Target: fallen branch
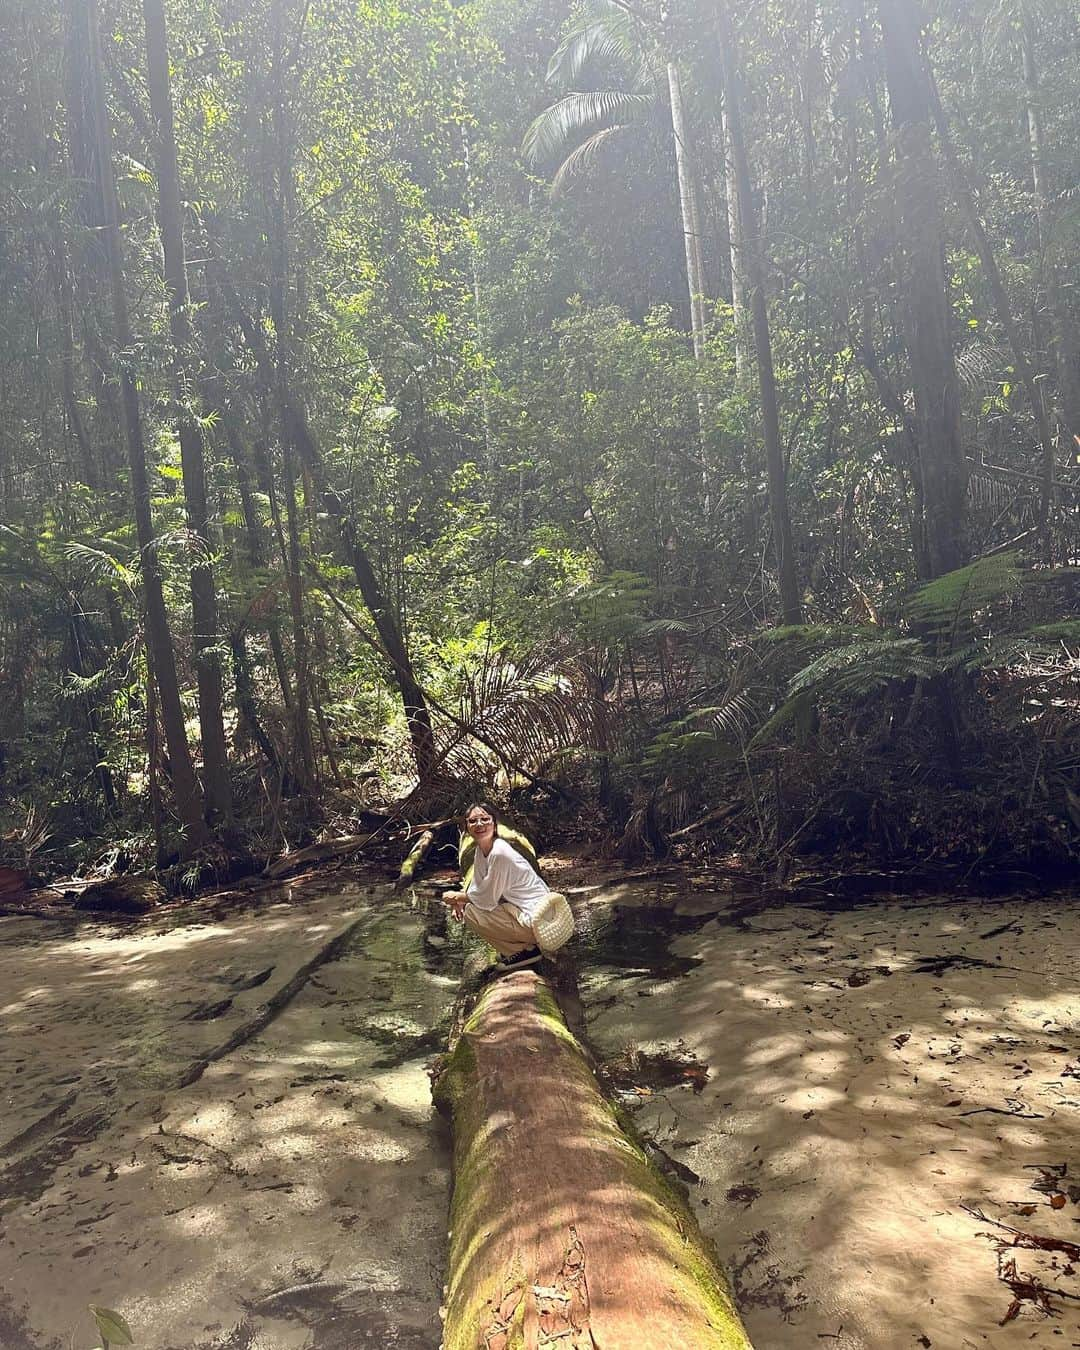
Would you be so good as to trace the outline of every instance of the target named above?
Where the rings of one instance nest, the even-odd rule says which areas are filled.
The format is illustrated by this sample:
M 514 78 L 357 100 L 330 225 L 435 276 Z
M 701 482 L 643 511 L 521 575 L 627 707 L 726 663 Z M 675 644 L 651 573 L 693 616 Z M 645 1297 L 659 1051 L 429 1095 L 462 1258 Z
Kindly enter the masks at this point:
M 1005 1247 L 1011 1247 L 1036 1250 L 1061 1252 L 1071 1262 L 1080 1262 L 1080 1245 L 1058 1238 L 1036 1234 L 1021 1230 L 990 1217 L 976 1207 L 961 1204 L 960 1208 L 980 1222 L 987 1223 L 1012 1235 L 1012 1241 L 1005 1243 L 1002 1239 L 994 1238 Z
M 413 881 L 417 872 L 422 865 L 437 837 L 436 828 L 428 828 L 420 836 L 402 863 L 399 874 L 394 884 L 395 893 L 399 893 L 408 887 Z

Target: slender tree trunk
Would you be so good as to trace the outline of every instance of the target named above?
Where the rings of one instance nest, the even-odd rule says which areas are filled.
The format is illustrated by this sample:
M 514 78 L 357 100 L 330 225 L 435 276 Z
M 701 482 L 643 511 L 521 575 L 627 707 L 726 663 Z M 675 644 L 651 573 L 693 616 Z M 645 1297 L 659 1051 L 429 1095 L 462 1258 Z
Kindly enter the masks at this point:
M 271 320 L 276 341 L 272 383 L 281 437 L 286 532 L 284 553 L 293 633 L 294 682 L 293 723 L 298 765 L 296 776 L 301 793 L 310 793 L 316 781 L 315 757 L 311 731 L 311 684 L 308 635 L 303 607 L 303 581 L 300 552 L 299 517 L 296 488 L 299 465 L 295 449 L 290 382 L 291 333 L 289 303 L 290 279 L 289 211 L 293 195 L 293 172 L 290 135 L 287 128 L 285 78 L 285 17 L 283 0 L 273 0 L 271 11 L 273 41 L 272 74 L 274 93 L 272 120 L 276 157 L 270 228 L 271 262 L 269 291 Z
M 162 868 L 167 862 L 164 833 L 164 815 L 161 785 L 161 750 L 158 719 L 157 692 L 156 680 L 150 648 L 147 644 L 144 649 L 146 658 L 146 741 L 148 793 L 152 828 L 155 844 L 155 855 L 157 866 Z
M 705 353 L 704 284 L 698 192 L 690 149 L 689 136 L 680 76 L 676 63 L 668 62 L 667 73 L 674 140 L 685 256 L 693 349 L 696 361 L 703 362 Z
M 745 380 L 747 367 L 747 330 L 745 286 L 745 265 L 743 257 L 737 177 L 731 153 L 727 106 L 725 100 L 721 109 L 721 127 L 724 161 L 724 182 L 727 222 L 736 382 L 741 386 Z
M 162 571 L 152 519 L 150 487 L 135 376 L 126 358 L 117 363 L 129 471 L 142 573 L 148 644 L 159 695 L 178 814 L 185 829 L 184 852 L 189 853 L 205 843 L 207 834 L 191 760 L 164 595 Z M 122 352 L 130 351 L 132 340 L 124 283 L 118 202 L 111 156 L 111 132 L 105 100 L 97 0 L 86 0 L 86 33 L 98 172 L 103 201 L 104 230 L 112 301 L 115 343 Z
M 697 367 L 696 398 L 698 421 L 698 441 L 701 460 L 703 507 L 706 517 L 710 511 L 709 471 L 705 451 L 705 433 L 708 422 L 708 401 L 701 381 L 706 352 L 705 288 L 698 184 L 691 149 L 680 74 L 675 62 L 668 62 L 667 73 L 685 255 L 693 353 Z
M 383 646 L 391 662 L 401 697 L 421 783 L 430 775 L 436 759 L 433 725 L 425 695 L 416 678 L 401 627 L 387 599 L 366 551 L 360 541 L 351 518 L 338 502 L 336 514 L 343 539 L 365 604 L 371 614 Z M 337 500 L 331 496 L 323 499 L 330 504 Z
M 283 405 L 278 385 L 279 412 L 283 436 L 310 472 L 324 510 L 337 526 L 365 604 L 373 618 L 399 690 L 421 782 L 428 777 L 436 760 L 433 724 L 425 695 L 416 677 L 401 624 L 388 599 L 363 544 L 349 508 L 327 484 L 321 453 L 307 420 L 306 412 L 294 400 L 286 385 Z M 244 311 L 235 292 L 226 285 L 225 292 L 257 363 L 264 385 L 271 389 L 275 377 L 261 332 Z
M 721 8 L 721 56 L 723 92 L 740 215 L 740 235 L 744 251 L 761 406 L 762 427 L 769 487 L 769 505 L 783 622 L 796 625 L 802 622 L 802 607 L 788 503 L 785 460 L 780 439 L 778 402 L 767 306 L 765 266 L 743 127 L 741 100 L 731 25 L 725 8 Z
M 1039 280 L 1047 300 L 1052 324 L 1054 356 L 1061 409 L 1061 421 L 1074 450 L 1080 445 L 1080 354 L 1076 332 L 1063 291 L 1061 271 L 1054 252 L 1054 222 L 1046 178 L 1041 85 L 1036 49 L 1035 19 L 1027 2 L 1020 0 L 1020 33 L 1032 185 L 1035 203 L 1039 256 Z
M 1046 545 L 1051 497 L 1055 477 L 1056 459 L 1053 433 L 1039 381 L 1025 349 L 1018 325 L 1013 317 L 1008 295 L 969 180 L 953 144 L 945 112 L 932 78 L 930 84 L 931 103 L 939 141 L 958 201 L 968 222 L 999 320 L 1006 335 L 1018 377 L 1025 391 L 1035 419 L 1042 453 L 1042 470 L 1038 515 L 1040 532 Z
M 907 340 L 918 430 L 926 556 L 930 576 L 937 576 L 960 567 L 967 558 L 965 527 L 967 471 L 962 441 L 958 383 L 950 324 L 950 310 L 945 273 L 938 174 L 932 150 L 930 85 L 921 47 L 920 12 L 914 0 L 879 0 L 879 13 L 884 37 L 885 71 L 895 138 L 895 202 L 898 232 L 903 251 L 907 297 Z
M 213 821 L 231 819 L 232 802 L 223 714 L 223 676 L 218 641 L 218 620 L 203 437 L 192 407 L 196 398 L 196 377 L 192 369 L 194 342 L 184 242 L 181 199 L 170 81 L 167 32 L 162 0 L 144 0 L 149 97 L 157 135 L 158 208 L 172 337 L 175 416 L 178 427 L 187 518 L 198 548 L 190 572 L 193 619 L 193 641 L 197 680 L 207 818 Z

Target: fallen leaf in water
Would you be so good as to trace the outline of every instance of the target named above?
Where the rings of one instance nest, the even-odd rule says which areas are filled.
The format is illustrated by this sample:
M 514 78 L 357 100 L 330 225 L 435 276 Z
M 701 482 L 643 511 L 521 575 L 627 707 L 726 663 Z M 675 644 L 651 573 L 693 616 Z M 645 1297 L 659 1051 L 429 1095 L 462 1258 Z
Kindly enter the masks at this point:
M 1058 1210 L 1064 1208 L 1067 1202 L 1065 1194 L 1055 1193 L 1050 1196 L 1050 1204 L 1053 1209 Z

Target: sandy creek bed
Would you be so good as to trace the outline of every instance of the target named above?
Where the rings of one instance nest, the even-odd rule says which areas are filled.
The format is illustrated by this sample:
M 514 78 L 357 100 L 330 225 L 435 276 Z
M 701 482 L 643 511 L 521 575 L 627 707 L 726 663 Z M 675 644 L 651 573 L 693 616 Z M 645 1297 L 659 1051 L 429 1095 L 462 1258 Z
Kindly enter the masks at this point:
M 445 1138 L 431 1111 L 426 1068 L 461 965 L 461 934 L 437 910 L 341 878 L 283 887 L 243 906 L 203 900 L 186 915 L 136 925 L 0 919 L 0 1168 L 0 1349 L 49 1350 L 93 1344 L 88 1302 L 116 1307 L 130 1320 L 139 1350 L 338 1350 L 437 1346 L 449 1178 Z M 758 1350 L 886 1350 L 1080 1346 L 1080 1280 L 1060 1252 L 1013 1250 L 1019 1280 L 1036 1273 L 1054 1314 L 1021 1297 L 1015 1318 L 993 1237 L 1010 1237 L 993 1223 L 1080 1243 L 1080 996 L 1077 909 L 1068 900 L 875 902 L 844 913 L 809 907 L 741 908 L 725 896 L 690 891 L 684 881 L 577 887 L 582 985 L 594 1041 L 608 1055 L 686 1047 L 709 1069 L 674 1087 L 626 1093 L 639 1125 L 682 1165 L 698 1215 L 732 1273 Z M 350 936 L 267 1027 L 182 1087 L 193 1065 L 221 1046 L 337 934 Z

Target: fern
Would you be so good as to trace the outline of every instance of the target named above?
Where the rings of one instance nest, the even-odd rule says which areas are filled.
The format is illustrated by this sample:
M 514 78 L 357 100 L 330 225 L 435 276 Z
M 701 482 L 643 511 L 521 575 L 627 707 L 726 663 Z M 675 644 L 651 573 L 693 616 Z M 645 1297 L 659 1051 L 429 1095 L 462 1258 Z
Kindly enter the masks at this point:
M 970 625 L 975 616 L 997 602 L 1008 598 L 1018 590 L 1022 581 L 1018 551 L 1014 550 L 977 559 L 966 566 L 937 578 L 916 591 L 907 602 L 907 613 L 912 622 L 928 632 L 955 637 L 958 632 Z
M 789 684 L 789 696 L 815 692 L 827 695 L 862 695 L 895 681 L 930 676 L 935 672 L 936 664 L 918 637 L 885 637 L 872 640 L 862 640 L 823 654 L 797 674 Z

